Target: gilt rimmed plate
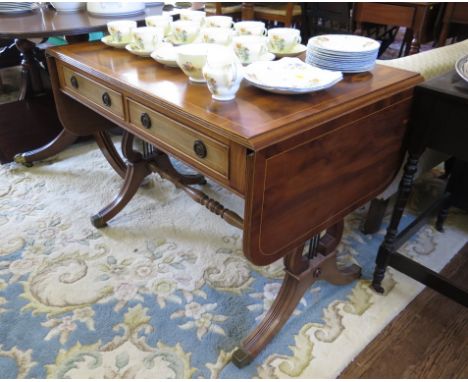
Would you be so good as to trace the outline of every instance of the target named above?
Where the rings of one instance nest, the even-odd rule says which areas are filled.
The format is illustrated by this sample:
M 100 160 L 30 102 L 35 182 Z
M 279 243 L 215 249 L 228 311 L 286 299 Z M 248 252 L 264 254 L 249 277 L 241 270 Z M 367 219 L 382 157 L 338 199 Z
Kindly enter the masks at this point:
M 290 58 L 286 57 L 274 62 L 256 62 L 251 64 L 245 68 L 245 79 L 254 86 L 270 92 L 281 94 L 300 94 L 313 92 L 326 89 L 341 81 L 343 77 L 341 72 L 320 69 L 307 64 L 297 58 Z
M 455 65 L 455 68 L 457 72 L 464 80 L 468 82 L 468 55 L 458 59 Z
M 107 35 L 109 36 L 103 36 L 105 37 L 101 38 L 101 42 L 102 42 L 107 45 L 112 47 L 121 49 L 125 48 L 128 43 L 129 42 L 118 42 L 113 40 L 111 35 Z

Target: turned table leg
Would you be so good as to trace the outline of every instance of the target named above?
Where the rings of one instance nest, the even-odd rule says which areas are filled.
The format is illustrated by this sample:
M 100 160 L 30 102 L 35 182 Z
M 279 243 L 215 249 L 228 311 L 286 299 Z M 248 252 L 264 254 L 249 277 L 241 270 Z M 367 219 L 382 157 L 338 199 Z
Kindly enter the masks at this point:
M 400 182 L 397 197 L 391 218 L 384 241 L 379 248 L 376 261 L 376 265 L 373 276 L 372 287 L 377 293 L 384 293 L 384 290 L 381 284 L 384 277 L 386 269 L 388 265 L 390 257 L 395 250 L 394 243 L 397 237 L 398 227 L 412 188 L 414 176 L 417 170 L 419 154 L 409 153 L 407 161 L 404 168 L 403 176 Z
M 34 42 L 26 39 L 15 39 L 15 44 L 20 53 L 22 58 L 21 65 L 22 68 L 21 73 L 21 84 L 19 98 L 20 101 L 24 101 L 30 90 L 33 95 L 42 93 L 44 89 L 43 86 L 38 65 L 34 58 L 33 51 L 36 45 Z
M 308 256 L 303 256 L 303 245 L 291 251 L 284 259 L 285 270 L 286 274 L 279 292 L 270 309 L 262 321 L 242 342 L 239 348 L 234 352 L 232 360 L 235 365 L 239 367 L 247 366 L 255 358 L 280 330 L 289 318 L 306 291 L 315 281 L 322 279 L 334 284 L 347 284 L 360 277 L 360 268 L 354 264 L 343 270 L 338 269 L 336 263 L 336 254 L 335 250 L 342 233 L 342 224 L 341 229 L 334 227 L 325 235 L 325 239 L 318 239 L 318 236 L 311 239 Z M 340 237 L 331 239 L 330 235 L 334 230 Z

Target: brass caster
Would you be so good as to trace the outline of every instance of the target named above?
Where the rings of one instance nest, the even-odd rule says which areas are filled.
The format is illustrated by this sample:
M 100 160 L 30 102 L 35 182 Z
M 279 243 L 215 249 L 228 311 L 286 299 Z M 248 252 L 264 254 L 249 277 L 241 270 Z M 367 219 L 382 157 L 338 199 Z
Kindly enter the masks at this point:
M 371 288 L 376 292 L 380 294 L 384 294 L 385 290 L 380 284 L 371 284 Z
M 107 226 L 107 224 L 104 220 L 102 216 L 98 214 L 94 215 L 90 218 L 90 219 L 93 226 L 97 228 L 102 228 L 106 226 Z
M 248 365 L 253 361 L 254 357 L 241 348 L 239 348 L 233 353 L 232 360 L 233 364 L 239 368 L 247 367 L 246 366 Z
M 206 178 L 202 176 L 199 182 L 197 183 L 200 185 L 206 185 L 207 183 L 207 182 Z
M 33 165 L 33 163 L 27 162 L 26 158 L 25 158 L 24 154 L 20 153 L 21 154 L 16 154 L 13 159 L 14 159 L 15 162 L 22 165 L 26 167 L 32 167 Z

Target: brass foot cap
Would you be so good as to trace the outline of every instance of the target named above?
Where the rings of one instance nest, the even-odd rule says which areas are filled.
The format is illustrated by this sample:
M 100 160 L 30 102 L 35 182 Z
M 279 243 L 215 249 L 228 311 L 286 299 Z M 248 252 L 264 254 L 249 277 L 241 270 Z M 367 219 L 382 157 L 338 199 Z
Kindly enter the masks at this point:
M 205 177 L 202 177 L 198 183 L 200 185 L 206 185 L 207 183 L 207 181 Z
M 106 226 L 107 226 L 107 224 L 104 220 L 102 216 L 98 214 L 94 215 L 90 218 L 90 219 L 93 226 L 97 228 L 102 228 Z
M 379 284 L 372 284 L 371 286 L 376 292 L 380 294 L 384 294 L 385 291 L 383 287 Z
M 13 159 L 14 159 L 15 162 L 22 165 L 26 167 L 32 167 L 33 165 L 32 163 L 28 162 L 27 161 L 24 155 L 24 154 L 20 153 L 22 154 L 16 154 Z
M 238 348 L 233 354 L 232 358 L 232 362 L 239 368 L 242 368 L 248 365 L 253 361 L 253 357 L 251 355 L 241 348 Z

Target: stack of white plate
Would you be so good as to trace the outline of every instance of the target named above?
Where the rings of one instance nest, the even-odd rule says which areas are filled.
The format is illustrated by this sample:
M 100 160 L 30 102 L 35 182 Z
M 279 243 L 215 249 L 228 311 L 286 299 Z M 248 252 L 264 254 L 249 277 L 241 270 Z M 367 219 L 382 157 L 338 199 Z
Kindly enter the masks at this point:
M 353 35 L 321 35 L 309 39 L 307 47 L 307 51 L 306 62 L 314 66 L 324 69 L 344 72 L 345 73 L 355 73 L 368 71 L 374 68 L 380 45 L 380 43 L 372 39 L 365 37 Z
M 36 3 L 32 2 L 0 2 L 0 13 L 3 14 L 13 14 L 27 12 L 32 10 L 36 8 L 37 7 Z

